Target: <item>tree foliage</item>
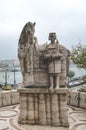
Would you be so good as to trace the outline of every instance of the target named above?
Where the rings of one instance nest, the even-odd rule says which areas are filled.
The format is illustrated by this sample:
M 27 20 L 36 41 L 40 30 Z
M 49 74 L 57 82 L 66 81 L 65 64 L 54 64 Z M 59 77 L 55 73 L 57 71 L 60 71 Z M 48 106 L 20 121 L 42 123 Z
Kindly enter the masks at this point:
M 86 81 L 86 76 L 85 74 L 82 78 L 85 83 Z
M 86 46 L 83 46 L 79 43 L 78 45 L 72 48 L 71 56 L 71 60 L 72 60 L 74 64 L 76 64 L 77 67 L 80 68 L 86 69 Z
M 71 70 L 68 72 L 68 77 L 70 80 L 75 76 L 75 72 Z

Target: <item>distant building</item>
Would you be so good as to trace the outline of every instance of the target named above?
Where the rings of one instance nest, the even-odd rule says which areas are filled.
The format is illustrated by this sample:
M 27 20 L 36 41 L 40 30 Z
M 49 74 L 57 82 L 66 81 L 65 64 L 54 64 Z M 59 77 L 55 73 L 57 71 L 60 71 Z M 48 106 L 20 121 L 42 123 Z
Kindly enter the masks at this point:
M 17 70 L 20 70 L 20 66 L 19 61 L 18 59 L 10 59 L 8 60 L 1 60 L 0 63 L 0 71 L 3 71 L 7 69 L 10 71 L 14 70 L 15 67 Z
M 21 66 L 19 64 L 19 60 L 17 59 L 10 59 L 6 60 L 2 60 L 1 63 L 5 63 L 6 64 L 10 67 L 15 67 L 13 66 L 18 67 Z
M 5 68 L 9 66 L 8 64 L 1 62 L 0 63 L 0 68 Z

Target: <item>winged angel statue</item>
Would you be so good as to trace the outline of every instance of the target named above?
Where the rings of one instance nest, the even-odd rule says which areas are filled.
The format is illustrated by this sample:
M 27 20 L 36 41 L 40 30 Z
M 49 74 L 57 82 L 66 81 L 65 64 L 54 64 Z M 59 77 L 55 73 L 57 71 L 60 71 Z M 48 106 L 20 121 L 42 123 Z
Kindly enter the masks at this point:
M 61 87 L 66 87 L 66 79 L 67 73 L 69 69 L 69 60 L 70 54 L 69 50 L 65 48 L 65 47 L 60 44 L 59 43 L 56 37 L 56 33 L 52 32 L 53 33 L 49 33 L 49 40 L 52 42 L 43 44 L 38 44 L 37 36 L 36 38 L 34 35 L 35 31 L 35 27 L 36 23 L 28 22 L 23 28 L 22 32 L 21 32 L 18 44 L 18 57 L 20 62 L 21 72 L 22 70 L 23 82 L 23 86 L 26 87 L 48 87 L 51 89 L 57 89 Z

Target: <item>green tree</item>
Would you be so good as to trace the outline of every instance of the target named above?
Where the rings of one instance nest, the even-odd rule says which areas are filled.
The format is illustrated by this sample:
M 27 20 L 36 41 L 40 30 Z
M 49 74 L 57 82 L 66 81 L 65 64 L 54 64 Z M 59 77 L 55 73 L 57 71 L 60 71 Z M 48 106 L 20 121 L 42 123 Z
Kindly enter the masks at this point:
M 71 70 L 68 72 L 68 75 L 69 83 L 74 76 L 75 76 L 75 72 Z
M 71 55 L 71 60 L 72 60 L 74 64 L 77 64 L 75 65 L 79 68 L 82 68 L 86 70 L 86 46 L 83 46 L 79 43 L 78 45 L 72 48 Z
M 82 78 L 85 83 L 86 81 L 86 76 L 85 74 Z

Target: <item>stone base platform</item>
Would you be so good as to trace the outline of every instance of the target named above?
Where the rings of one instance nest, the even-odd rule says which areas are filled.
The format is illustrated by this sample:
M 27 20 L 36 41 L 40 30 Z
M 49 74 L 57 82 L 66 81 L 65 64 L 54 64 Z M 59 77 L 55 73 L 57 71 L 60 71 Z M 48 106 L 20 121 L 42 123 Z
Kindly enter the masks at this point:
M 68 127 L 61 127 L 45 126 L 36 125 L 20 124 L 18 122 L 18 117 L 20 109 L 20 105 L 14 105 L 10 106 L 0 107 L 0 130 L 68 130 Z M 86 130 L 86 109 L 81 109 L 76 107 L 68 106 L 68 110 L 69 122 L 69 130 Z
M 37 125 L 44 125 L 53 126 L 58 127 L 56 126 L 68 127 L 69 125 L 68 121 L 67 104 L 67 93 L 68 89 L 66 88 L 58 88 L 60 89 L 50 91 L 48 88 L 20 88 L 18 90 L 20 97 L 20 110 L 18 122 L 22 124 Z

